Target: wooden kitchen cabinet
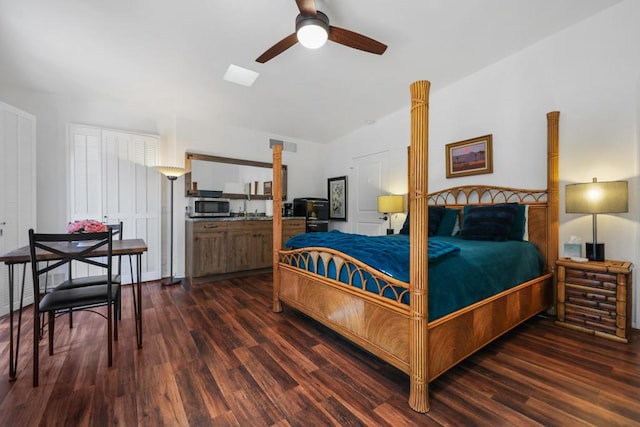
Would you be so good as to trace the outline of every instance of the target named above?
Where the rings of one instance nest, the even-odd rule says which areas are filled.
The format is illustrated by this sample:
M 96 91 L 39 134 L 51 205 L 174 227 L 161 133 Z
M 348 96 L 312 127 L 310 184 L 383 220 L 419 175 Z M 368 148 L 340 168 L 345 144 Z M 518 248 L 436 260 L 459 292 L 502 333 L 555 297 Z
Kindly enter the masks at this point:
M 292 219 L 283 220 L 282 245 L 284 246 L 289 239 L 295 235 L 302 234 L 306 232 L 306 220 L 303 218 L 290 218 Z
M 246 221 L 238 221 L 234 224 L 229 226 L 227 235 L 228 243 L 227 271 L 231 272 L 270 268 L 272 264 L 272 247 L 273 243 L 272 234 L 272 221 L 261 220 L 257 221 Z
M 199 279 L 220 277 L 264 271 L 272 267 L 273 243 L 272 220 L 219 220 L 213 219 L 206 221 L 186 221 L 185 257 L 186 275 L 192 281 Z M 283 220 L 283 243 L 295 234 L 305 233 L 305 221 L 302 217 Z
M 187 275 L 190 278 L 226 273 L 227 269 L 226 264 L 226 232 L 221 223 L 213 222 L 197 222 L 187 221 L 186 224 L 185 260 Z
M 273 233 L 272 229 L 270 229 L 256 234 L 254 241 L 255 244 L 254 249 L 254 259 L 256 268 L 271 268 L 273 261 Z

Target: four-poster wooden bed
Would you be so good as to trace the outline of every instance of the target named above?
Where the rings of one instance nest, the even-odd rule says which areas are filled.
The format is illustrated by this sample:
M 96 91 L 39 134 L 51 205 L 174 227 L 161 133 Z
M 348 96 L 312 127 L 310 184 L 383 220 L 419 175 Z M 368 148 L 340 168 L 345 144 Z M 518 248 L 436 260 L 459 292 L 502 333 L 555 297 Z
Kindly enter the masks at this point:
M 548 153 L 547 190 L 526 190 L 502 187 L 464 186 L 428 194 L 428 98 L 430 85 L 429 81 L 416 81 L 411 86 L 411 146 L 409 151 L 410 269 L 408 284 L 392 278 L 345 254 L 331 249 L 316 247 L 282 251 L 280 174 L 274 174 L 273 267 L 273 311 L 280 312 L 284 303 L 308 315 L 409 375 L 410 381 L 409 406 L 417 412 L 429 411 L 428 383 L 477 350 L 522 322 L 552 306 L 555 293 L 553 268 L 558 252 L 558 112 L 547 113 Z M 429 322 L 428 303 L 428 205 L 460 206 L 515 202 L 528 206 L 528 239 L 539 249 L 545 264 L 541 276 Z M 361 289 L 320 274 L 298 268 L 300 257 L 326 267 L 332 265 L 349 269 L 351 276 L 366 275 L 383 287 L 409 290 L 409 304 Z M 282 162 L 282 145 L 273 145 L 273 168 L 278 171 Z

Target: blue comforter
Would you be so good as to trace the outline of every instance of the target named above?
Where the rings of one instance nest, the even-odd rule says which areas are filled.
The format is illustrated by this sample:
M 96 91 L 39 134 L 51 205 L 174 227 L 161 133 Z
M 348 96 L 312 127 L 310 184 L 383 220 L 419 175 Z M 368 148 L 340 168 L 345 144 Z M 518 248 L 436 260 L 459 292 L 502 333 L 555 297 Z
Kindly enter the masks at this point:
M 285 247 L 295 249 L 306 247 L 322 247 L 334 249 L 349 255 L 385 274 L 404 282 L 409 282 L 409 263 L 410 259 L 409 248 L 409 236 L 403 235 L 375 236 L 368 236 L 341 232 L 336 229 L 329 232 L 309 233 L 294 236 L 286 242 Z M 435 239 L 430 239 L 428 243 L 428 256 L 430 262 L 450 254 L 458 253 L 461 249 L 456 245 Z
M 430 237 L 429 242 L 429 297 L 428 301 L 429 321 L 433 320 L 537 277 L 541 274 L 544 261 L 541 255 L 534 245 L 529 242 L 511 240 L 503 242 L 464 240 L 456 237 Z M 325 233 L 310 233 L 296 236 L 287 241 L 286 247 L 296 249 L 304 247 L 328 247 L 349 255 L 390 276 L 407 283 L 410 275 L 409 236 L 403 235 L 377 236 L 373 237 L 332 231 Z M 409 304 L 409 294 L 405 293 L 400 302 Z M 375 292 L 375 288 L 365 284 L 364 289 Z M 394 298 L 393 292 L 384 292 L 385 297 Z M 352 286 L 363 287 L 362 283 L 355 282 Z M 329 276 L 335 278 L 335 271 L 330 271 Z M 337 279 L 347 282 L 342 277 Z

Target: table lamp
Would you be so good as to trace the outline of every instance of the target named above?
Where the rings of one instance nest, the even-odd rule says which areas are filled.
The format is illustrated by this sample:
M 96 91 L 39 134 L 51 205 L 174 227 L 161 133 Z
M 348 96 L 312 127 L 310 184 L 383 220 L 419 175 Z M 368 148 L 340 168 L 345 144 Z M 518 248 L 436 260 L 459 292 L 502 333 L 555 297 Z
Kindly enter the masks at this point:
M 592 261 L 604 261 L 604 244 L 597 243 L 597 214 L 612 213 L 621 213 L 628 212 L 628 181 L 597 182 L 597 178 L 593 178 L 593 182 L 587 183 L 570 184 L 565 186 L 565 201 L 566 213 L 575 213 L 592 214 L 593 230 L 593 239 L 592 243 L 586 243 L 586 248 L 587 258 Z
M 173 207 L 174 203 L 173 188 L 174 182 L 179 177 L 186 173 L 186 169 L 180 167 L 166 166 L 156 166 L 155 168 L 169 179 L 171 185 L 170 198 L 170 270 L 170 276 L 168 282 L 164 281 L 163 280 L 162 285 L 167 286 L 181 283 L 181 279 L 176 279 L 173 275 L 173 242 L 174 214 L 173 216 L 174 209 Z
M 387 234 L 394 234 L 394 230 L 391 227 L 391 220 L 389 215 L 391 214 L 404 212 L 404 197 L 401 195 L 383 195 L 378 197 L 378 212 L 385 214 L 381 219 L 385 220 L 389 219 L 389 227 L 387 230 Z

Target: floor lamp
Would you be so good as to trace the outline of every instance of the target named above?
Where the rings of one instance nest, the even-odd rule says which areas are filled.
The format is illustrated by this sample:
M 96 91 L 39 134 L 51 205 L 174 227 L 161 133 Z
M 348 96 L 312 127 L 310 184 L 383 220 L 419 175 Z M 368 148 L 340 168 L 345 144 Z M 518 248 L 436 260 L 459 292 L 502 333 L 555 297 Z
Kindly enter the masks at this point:
M 173 277 L 173 239 L 174 231 L 173 233 L 174 225 L 174 193 L 173 191 L 174 183 L 177 179 L 179 177 L 186 173 L 185 169 L 180 167 L 164 166 L 156 166 L 156 168 L 160 173 L 164 175 L 169 179 L 171 191 L 170 192 L 170 254 L 170 276 L 168 281 L 163 281 L 161 285 L 166 286 L 181 284 L 181 279 Z

